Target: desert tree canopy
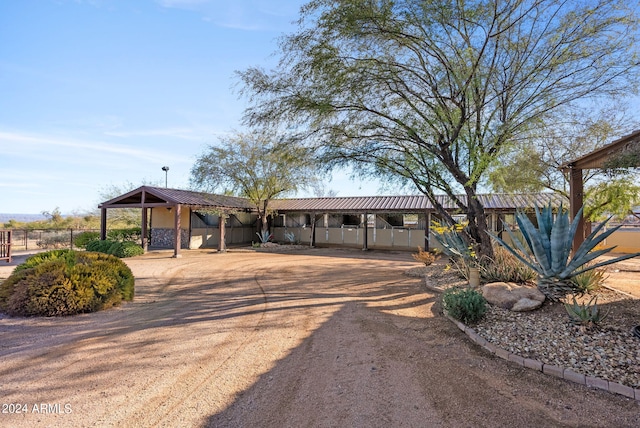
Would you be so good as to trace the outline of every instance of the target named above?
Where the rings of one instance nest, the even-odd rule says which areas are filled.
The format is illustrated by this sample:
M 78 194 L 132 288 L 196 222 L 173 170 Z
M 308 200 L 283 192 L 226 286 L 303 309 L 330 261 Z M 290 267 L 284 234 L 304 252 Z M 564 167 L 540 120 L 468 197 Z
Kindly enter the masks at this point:
M 606 95 L 625 96 L 634 90 L 638 75 L 636 11 L 623 0 L 591 0 L 571 1 L 549 0 L 313 0 L 302 7 L 298 31 L 281 38 L 279 64 L 273 71 L 255 67 L 238 72 L 244 93 L 251 102 L 244 117 L 248 124 L 288 124 L 305 137 L 304 141 L 327 165 L 355 167 L 362 175 L 374 175 L 412 185 L 429 198 L 443 218 L 453 221 L 435 199 L 435 194 L 446 192 L 469 218 L 468 239 L 477 243 L 481 254 L 492 254 L 483 207 L 476 198 L 478 187 L 487 174 L 487 169 L 509 142 L 526 137 L 529 131 L 544 124 L 543 118 L 555 110 Z
M 270 212 L 270 202 L 276 197 L 283 197 L 307 186 L 314 177 L 314 166 L 307 150 L 284 136 L 268 130 L 246 133 L 237 132 L 221 139 L 217 145 L 212 145 L 198 157 L 191 171 L 191 183 L 195 187 L 211 191 L 245 197 L 255 205 L 262 223 L 261 230 L 268 230 L 268 216 Z

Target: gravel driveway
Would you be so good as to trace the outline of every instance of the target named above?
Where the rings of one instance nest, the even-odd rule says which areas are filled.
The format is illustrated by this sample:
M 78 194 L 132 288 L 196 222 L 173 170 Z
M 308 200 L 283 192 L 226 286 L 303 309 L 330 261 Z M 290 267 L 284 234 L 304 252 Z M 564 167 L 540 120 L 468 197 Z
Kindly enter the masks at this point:
M 127 260 L 136 277 L 136 300 L 109 311 L 66 318 L 0 318 L 0 426 L 7 427 L 454 427 L 595 426 L 640 427 L 640 405 L 632 400 L 544 375 L 494 357 L 471 343 L 454 325 L 441 316 L 436 297 L 423 287 L 420 279 L 402 275 L 407 269 L 418 266 L 408 253 L 326 249 L 314 249 L 288 253 L 185 251 L 181 259 L 173 259 L 168 252 L 155 252 Z

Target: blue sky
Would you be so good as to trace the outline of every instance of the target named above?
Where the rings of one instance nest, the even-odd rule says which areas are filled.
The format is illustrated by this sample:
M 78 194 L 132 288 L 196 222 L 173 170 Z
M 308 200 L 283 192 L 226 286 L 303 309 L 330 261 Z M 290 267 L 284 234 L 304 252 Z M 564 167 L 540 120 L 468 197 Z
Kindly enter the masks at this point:
M 245 100 L 239 98 L 234 71 L 257 65 L 268 67 L 276 62 L 277 36 L 293 30 L 302 0 L 1 0 L 0 5 L 0 191 L 0 213 L 38 213 L 59 208 L 63 213 L 86 212 L 95 208 L 107 187 L 146 183 L 164 185 L 165 175 L 161 168 L 168 165 L 168 187 L 187 188 L 190 169 L 198 155 L 225 133 L 243 129 L 240 122 Z M 377 183 L 348 181 L 343 175 L 336 175 L 328 187 L 345 196 L 379 193 Z

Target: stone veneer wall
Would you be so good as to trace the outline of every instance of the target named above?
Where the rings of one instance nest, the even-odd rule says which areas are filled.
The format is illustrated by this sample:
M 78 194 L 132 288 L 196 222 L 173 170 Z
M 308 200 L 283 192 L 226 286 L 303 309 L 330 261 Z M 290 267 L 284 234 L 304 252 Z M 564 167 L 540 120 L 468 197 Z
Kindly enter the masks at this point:
M 151 233 L 150 246 L 154 247 L 165 248 L 173 248 L 174 244 L 174 229 L 156 228 L 152 228 Z M 189 247 L 189 231 L 181 228 L 181 248 L 187 249 L 191 247 Z

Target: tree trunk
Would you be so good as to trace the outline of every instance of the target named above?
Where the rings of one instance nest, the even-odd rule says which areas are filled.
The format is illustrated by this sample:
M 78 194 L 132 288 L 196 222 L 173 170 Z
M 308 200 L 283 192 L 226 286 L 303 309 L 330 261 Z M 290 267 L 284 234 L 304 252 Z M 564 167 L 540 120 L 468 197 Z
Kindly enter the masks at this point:
M 472 238 L 477 244 L 477 256 L 479 260 L 486 257 L 493 258 L 493 250 L 491 238 L 488 233 L 487 219 L 484 208 L 478 199 L 474 189 L 467 189 L 467 212 L 469 223 L 469 232 Z

